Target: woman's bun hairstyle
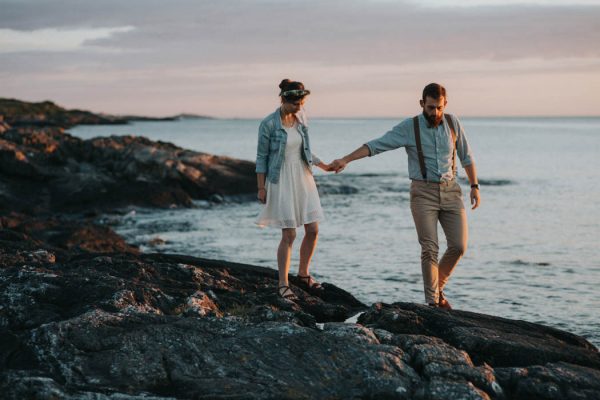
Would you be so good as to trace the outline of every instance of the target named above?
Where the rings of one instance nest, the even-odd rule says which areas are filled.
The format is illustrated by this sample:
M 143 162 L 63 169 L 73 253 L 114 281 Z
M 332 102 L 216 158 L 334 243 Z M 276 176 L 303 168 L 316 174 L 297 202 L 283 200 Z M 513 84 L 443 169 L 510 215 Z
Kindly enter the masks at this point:
M 292 81 L 288 79 L 283 79 L 279 85 L 279 87 L 282 91 L 286 90 L 290 83 L 292 83 Z
M 291 79 L 283 79 L 279 85 L 280 90 L 280 96 L 282 97 L 282 101 L 288 102 L 292 101 L 296 101 L 301 99 L 310 94 L 310 91 L 306 90 L 302 82 L 294 81 L 289 80 Z M 290 91 L 294 93 L 285 93 Z

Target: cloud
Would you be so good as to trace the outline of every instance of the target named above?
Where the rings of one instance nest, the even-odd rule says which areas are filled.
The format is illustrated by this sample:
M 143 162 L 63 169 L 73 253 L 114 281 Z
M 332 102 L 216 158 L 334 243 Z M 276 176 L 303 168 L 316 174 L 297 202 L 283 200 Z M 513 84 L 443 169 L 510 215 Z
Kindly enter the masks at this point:
M 412 0 L 413 2 L 430 7 L 481 7 L 515 5 L 531 5 L 557 7 L 561 7 L 567 5 L 573 6 L 576 5 L 600 5 L 600 0 L 572 0 L 568 1 L 552 0 L 459 0 Z M 380 0 L 383 1 L 395 1 L 393 0 Z
M 600 41 L 600 6 L 543 6 L 521 5 L 458 8 L 444 7 L 421 7 L 409 1 L 362 1 L 356 0 L 336 1 L 310 0 L 301 2 L 279 1 L 171 1 L 167 7 L 163 2 L 148 0 L 130 0 L 126 2 L 107 0 L 91 2 L 70 1 L 34 2 L 25 0 L 4 5 L 0 18 L 0 26 L 16 30 L 30 30 L 66 27 L 133 26 L 137 28 L 126 34 L 95 40 L 94 45 L 146 51 L 149 55 L 143 61 L 171 59 L 175 62 L 227 63 L 242 60 L 257 62 L 282 58 L 294 62 L 310 60 L 330 63 L 353 64 L 377 62 L 402 64 L 417 59 L 452 59 L 477 58 L 496 59 L 582 57 L 600 56 L 600 46 L 589 46 Z
M 175 0 L 166 3 L 155 0 L 97 0 L 93 2 L 74 0 L 0 0 L 0 50 L 7 41 L 6 31 L 12 36 L 10 49 L 28 50 L 8 53 L 1 50 L 0 84 L 5 95 L 64 99 L 66 105 L 85 106 L 109 112 L 146 112 L 163 115 L 178 107 L 203 113 L 244 116 L 257 115 L 276 98 L 275 83 L 283 77 L 304 79 L 321 95 L 313 101 L 323 112 L 340 115 L 351 113 L 389 115 L 391 108 L 376 105 L 377 101 L 391 101 L 398 95 L 418 92 L 425 81 L 437 80 L 467 86 L 472 82 L 489 82 L 500 90 L 513 80 L 525 84 L 536 81 L 535 91 L 544 87 L 537 75 L 576 84 L 584 84 L 598 74 L 600 65 L 600 6 L 581 0 L 575 5 L 565 2 L 508 1 L 507 5 L 472 0 L 467 7 L 456 7 L 449 1 L 417 2 L 413 0 L 323 0 L 287 1 L 281 0 L 223 1 Z M 571 99 L 586 95 L 588 89 L 573 87 Z M 42 32 L 52 39 L 45 43 Z M 95 96 L 81 95 L 82 90 Z
M 46 52 L 67 51 L 74 51 L 82 49 L 86 42 L 96 40 L 109 38 L 117 33 L 129 32 L 135 29 L 130 26 L 125 27 L 73 29 L 65 29 L 47 28 L 30 31 L 19 31 L 11 29 L 0 29 L 0 53 L 10 53 L 40 51 Z

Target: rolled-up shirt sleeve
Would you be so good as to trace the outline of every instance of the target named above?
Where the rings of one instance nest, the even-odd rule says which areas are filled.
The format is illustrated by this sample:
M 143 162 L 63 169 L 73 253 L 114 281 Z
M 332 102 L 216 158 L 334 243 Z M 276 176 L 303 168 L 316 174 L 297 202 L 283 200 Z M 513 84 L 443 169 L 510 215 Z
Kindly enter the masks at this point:
M 259 127 L 258 134 L 257 156 L 256 159 L 256 173 L 267 173 L 270 139 L 269 132 L 265 122 L 262 122 Z
M 470 147 L 463 127 L 460 121 L 455 116 L 455 120 L 458 126 L 459 133 L 458 137 L 457 150 L 457 154 L 460 160 L 461 164 L 463 168 L 468 166 L 474 163 L 474 158 Z
M 392 129 L 379 138 L 370 141 L 364 144 L 369 148 L 369 156 L 373 156 L 386 151 L 397 149 L 408 145 L 407 128 L 401 123 L 392 128 Z

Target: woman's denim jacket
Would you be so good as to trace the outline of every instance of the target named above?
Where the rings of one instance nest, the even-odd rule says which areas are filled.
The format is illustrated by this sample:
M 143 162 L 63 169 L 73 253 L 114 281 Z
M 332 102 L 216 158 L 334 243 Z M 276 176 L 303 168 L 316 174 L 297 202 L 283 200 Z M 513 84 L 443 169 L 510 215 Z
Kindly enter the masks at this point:
M 278 183 L 281 166 L 285 157 L 285 151 L 287 140 L 287 133 L 281 124 L 280 111 L 278 107 L 275 112 L 266 117 L 260 124 L 259 129 L 256 164 L 256 173 L 265 173 L 268 181 L 272 183 Z M 321 161 L 317 156 L 311 153 L 307 124 L 304 114 L 302 112 L 295 114 L 298 121 L 298 130 L 301 135 L 303 140 L 302 155 L 304 161 L 311 167 L 320 163 Z

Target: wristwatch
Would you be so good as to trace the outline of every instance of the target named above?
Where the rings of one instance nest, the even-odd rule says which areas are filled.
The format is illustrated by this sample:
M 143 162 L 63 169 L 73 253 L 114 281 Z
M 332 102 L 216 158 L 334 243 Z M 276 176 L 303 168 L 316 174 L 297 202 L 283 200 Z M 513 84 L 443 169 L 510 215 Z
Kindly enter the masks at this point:
M 479 191 L 480 186 L 477 182 L 476 184 L 472 184 L 471 187 L 471 188 L 476 189 L 478 189 Z

